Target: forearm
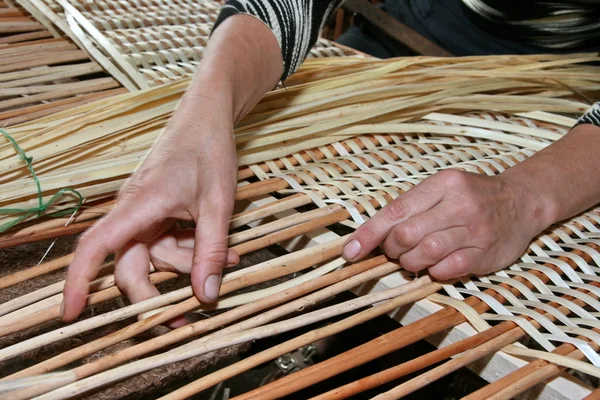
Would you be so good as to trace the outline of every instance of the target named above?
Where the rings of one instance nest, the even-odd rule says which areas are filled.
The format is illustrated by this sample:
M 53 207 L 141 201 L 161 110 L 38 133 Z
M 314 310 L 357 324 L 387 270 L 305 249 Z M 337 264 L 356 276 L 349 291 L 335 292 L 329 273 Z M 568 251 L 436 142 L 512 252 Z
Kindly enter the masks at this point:
M 184 101 L 178 111 L 179 114 L 187 114 L 191 119 L 197 110 L 207 104 L 220 108 L 224 115 L 230 115 L 234 123 L 240 119 L 254 107 L 259 100 L 281 80 L 285 80 L 306 57 L 310 48 L 318 38 L 319 32 L 324 22 L 337 6 L 338 0 L 257 0 L 247 1 L 229 0 L 223 7 L 200 65 Z M 291 14 L 288 10 L 297 11 Z
M 303 62 L 311 48 L 317 40 L 321 29 L 325 22 L 341 2 L 340 0 L 227 0 L 214 26 L 218 26 L 233 16 L 243 14 L 248 14 L 254 16 L 264 22 L 272 31 L 280 46 L 284 66 L 284 70 L 280 78 L 283 82 Z
M 276 86 L 283 71 L 283 65 L 281 51 L 276 38 L 265 24 L 253 17 L 246 15 L 235 15 L 223 22 L 213 33 L 207 47 L 202 61 L 195 75 L 182 106 L 194 110 L 195 105 L 203 104 L 207 101 L 220 107 L 225 108 L 224 112 L 231 113 L 232 120 L 236 122 L 252 109 L 268 91 Z
M 539 231 L 554 223 L 571 217 L 587 209 L 600 202 L 600 187 L 597 183 L 597 174 L 600 167 L 600 127 L 589 124 L 583 124 L 573 128 L 565 137 L 500 175 L 522 189 L 518 195 L 530 197 L 531 214 L 539 225 Z

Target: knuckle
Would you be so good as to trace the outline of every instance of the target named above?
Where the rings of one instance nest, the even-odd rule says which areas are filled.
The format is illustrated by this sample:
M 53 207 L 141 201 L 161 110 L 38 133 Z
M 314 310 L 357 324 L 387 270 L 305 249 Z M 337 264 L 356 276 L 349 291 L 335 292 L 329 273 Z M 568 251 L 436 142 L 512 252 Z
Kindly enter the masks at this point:
M 226 265 L 227 260 L 228 252 L 226 245 L 222 244 L 217 244 L 210 246 L 207 250 L 205 254 L 205 261 L 213 265 L 222 266 Z M 201 262 L 203 260 L 194 260 Z
M 208 261 L 217 264 L 222 265 L 226 264 L 227 258 L 227 252 L 225 251 L 212 251 L 208 253 L 207 257 Z
M 404 255 L 403 255 L 399 257 L 399 262 L 403 269 L 413 272 L 417 272 L 423 269 L 422 266 L 418 265 L 419 264 L 415 262 Z
M 457 253 L 452 256 L 451 261 L 451 267 L 453 271 L 453 277 L 460 277 L 466 275 L 470 272 L 472 266 L 470 261 L 468 257 L 461 253 Z
M 129 184 L 120 191 L 117 200 L 117 207 L 115 211 L 118 209 L 122 211 L 128 210 L 129 211 L 135 210 L 139 211 L 144 210 L 143 215 L 144 219 L 152 218 L 155 219 L 167 214 L 175 207 L 183 201 L 184 197 L 175 195 L 165 190 L 153 190 L 151 185 L 142 184 L 144 183 L 137 181 Z M 137 215 L 134 211 L 134 216 Z
M 415 230 L 410 226 L 406 224 L 402 225 L 398 225 L 392 232 L 393 239 L 396 243 L 403 244 L 409 243 L 414 236 L 415 238 Z
M 494 226 L 487 224 L 470 224 L 468 227 L 469 231 L 475 235 L 476 235 L 477 241 L 479 243 L 485 248 L 491 247 L 495 242 L 499 241 L 499 237 L 498 230 Z
M 118 198 L 118 202 L 122 202 L 131 199 L 142 197 L 148 192 L 147 186 L 142 184 L 139 180 L 133 180 L 123 187 L 119 193 Z
M 409 208 L 405 201 L 401 199 L 396 199 L 386 207 L 388 217 L 394 220 L 399 220 L 405 218 L 409 213 Z
M 468 186 L 468 179 L 469 175 L 466 172 L 456 169 L 449 168 L 451 169 L 442 170 L 436 174 L 438 180 L 444 185 L 451 188 L 464 188 Z
M 384 253 L 391 259 L 397 259 L 400 255 L 398 250 L 396 246 L 392 244 L 388 241 L 384 241 L 383 245 L 382 246 Z
M 96 225 L 91 229 L 87 231 L 78 239 L 77 244 L 77 249 L 94 249 L 99 252 L 108 253 L 108 249 L 105 243 L 101 240 L 102 236 L 98 234 L 99 230 L 99 225 Z
M 479 216 L 485 213 L 486 209 L 486 205 L 479 199 L 474 196 L 470 196 L 463 204 L 462 209 L 470 213 L 471 215 L 475 215 Z
M 212 190 L 207 193 L 206 202 L 215 206 L 224 207 L 233 207 L 235 200 L 235 195 L 225 190 Z
M 85 247 L 89 246 L 93 241 L 92 234 L 93 236 L 93 227 L 92 229 L 87 231 L 82 235 L 79 237 L 78 242 L 78 246 Z
M 371 242 L 377 239 L 377 234 L 375 230 L 371 227 L 371 224 L 365 224 L 360 228 L 360 237 L 364 240 L 370 242 Z
M 424 252 L 431 257 L 440 257 L 445 254 L 446 245 L 442 239 L 438 237 L 433 236 L 429 236 L 424 238 L 422 244 Z

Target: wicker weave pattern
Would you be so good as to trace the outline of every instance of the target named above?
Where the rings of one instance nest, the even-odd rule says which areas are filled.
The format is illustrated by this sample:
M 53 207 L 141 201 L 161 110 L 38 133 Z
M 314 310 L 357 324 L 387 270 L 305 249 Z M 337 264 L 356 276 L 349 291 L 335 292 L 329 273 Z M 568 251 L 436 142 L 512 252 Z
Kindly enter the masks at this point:
M 201 59 L 213 25 L 219 13 L 220 5 L 210 0 L 196 1 L 177 0 L 135 1 L 113 1 L 108 0 L 97 2 L 70 2 L 81 15 L 77 22 L 85 32 L 85 38 L 93 41 L 95 47 L 99 48 L 116 67 L 127 74 L 135 86 L 142 88 L 156 85 L 191 76 Z M 310 53 L 308 57 L 327 57 L 356 56 L 354 52 L 334 46 L 330 41 L 321 38 Z M 58 20 L 64 21 L 68 18 L 57 0 L 42 0 L 43 4 L 51 11 Z M 104 43 L 99 43 L 84 26 L 83 19 L 87 21 L 104 36 L 109 40 Z M 72 21 L 62 26 L 74 32 Z M 121 57 L 113 58 L 114 52 L 120 53 Z M 133 69 L 123 64 L 130 64 Z
M 354 150 L 354 154 L 348 153 L 340 143 L 332 144 L 339 154 L 334 155 L 325 147 L 318 148 L 327 157 L 307 164 L 302 157 L 294 157 L 300 162 L 300 166 L 294 166 L 282 159 L 280 160 L 287 168 L 280 169 L 274 162 L 267 163 L 271 171 L 266 172 L 257 165 L 251 167 L 256 176 L 262 179 L 282 178 L 292 187 L 283 193 L 304 193 L 310 196 L 314 203 L 321 207 L 332 202 L 343 205 L 354 215 L 355 222 L 360 223 L 376 213 L 378 209 L 386 205 L 387 201 L 377 193 L 382 191 L 394 198 L 403 193 L 422 180 L 440 170 L 447 168 L 457 168 L 471 172 L 495 175 L 531 155 L 533 151 L 520 149 L 510 144 L 480 140 L 471 140 L 459 137 L 450 138 L 426 134 L 421 134 L 416 137 L 392 135 L 393 144 L 389 143 L 380 136 L 373 136 L 381 145 L 376 147 L 372 141 L 364 137 L 360 138 L 366 150 L 359 149 L 353 140 L 343 141 L 347 146 Z M 485 113 L 469 116 L 470 120 L 482 119 L 503 122 L 523 126 L 537 127 L 536 122 L 525 118 L 509 118 L 499 115 Z M 367 215 L 359 215 L 355 206 L 358 202 L 365 208 Z M 460 125 L 440 122 L 428 122 L 433 126 L 458 126 Z M 554 126 L 553 130 L 563 135 L 567 129 Z M 547 141 L 526 135 L 519 136 L 536 141 Z M 341 167 L 346 173 L 339 173 L 334 167 Z M 314 161 L 318 158 L 309 151 L 309 155 Z M 369 201 L 374 201 L 377 205 L 372 207 Z
M 457 168 L 493 176 L 562 137 L 575 122 L 570 118 L 588 108 L 553 79 L 566 79 L 574 90 L 594 92 L 597 74 L 570 65 L 551 72 L 537 59 L 518 60 L 511 57 L 490 59 L 368 61 L 353 59 L 315 60 L 306 64 L 285 89 L 270 93 L 235 130 L 240 160 L 236 198 L 241 202 L 257 199 L 253 207 L 232 217 L 231 228 L 248 227 L 229 236 L 230 244 L 241 256 L 279 242 L 293 253 L 233 273 L 225 279 L 233 281 L 240 274 L 257 274 L 265 268 L 265 279 L 273 280 L 272 272 L 291 274 L 299 265 L 319 267 L 301 276 L 305 280 L 345 263 L 338 258 L 344 238 L 337 237 L 339 224 L 354 228 L 392 199 L 443 168 Z M 377 341 L 373 346 L 388 343 L 389 351 L 456 326 L 447 336 L 455 351 L 436 360 L 426 355 L 417 361 L 426 367 L 453 356 L 457 356 L 440 367 L 464 366 L 502 349 L 510 353 L 548 360 L 550 369 L 562 365 L 598 378 L 598 339 L 600 243 L 598 210 L 594 210 L 540 235 L 520 261 L 498 273 L 445 285 L 428 281 L 428 292 L 412 300 L 405 327 L 397 329 L 396 340 Z M 136 92 L 12 130 L 15 136 L 32 149 L 48 194 L 67 183 L 81 190 L 87 199 L 102 201 L 92 215 L 103 214 L 113 205 L 105 197 L 119 188 L 144 155 L 168 119 L 186 85 L 183 81 L 141 92 Z M 66 396 L 84 392 L 172 361 L 171 356 L 182 360 L 204 350 L 197 343 L 183 345 L 166 353 L 134 361 L 110 371 L 103 361 L 64 372 L 65 382 L 57 382 L 55 388 Z M 57 317 L 59 310 L 57 301 L 48 312 L 27 314 L 60 299 L 45 299 L 60 289 L 44 287 L 42 293 L 27 294 L 0 308 L 0 333 L 19 332 Z M 193 295 L 190 288 L 183 292 L 171 291 L 147 303 L 123 307 L 117 313 L 84 322 L 97 329 L 119 318 L 145 313 Z M 27 202 L 29 177 L 19 168 L 13 152 L 6 146 L 4 197 Z M 0 358 L 17 357 L 75 333 L 80 326 L 75 324 L 0 350 Z M 493 356 L 490 369 L 502 367 L 482 376 L 494 381 L 518 367 L 514 359 L 501 352 Z M 424 281 L 404 271 L 384 276 L 377 284 L 381 290 Z M 573 378 L 559 389 L 560 398 L 582 398 L 589 387 Z M 22 371 L 21 377 L 38 375 L 67 366 L 65 357 L 58 361 L 44 362 Z M 191 299 L 160 312 L 162 322 L 198 306 Z M 71 157 L 80 158 L 81 151 L 94 153 L 86 165 L 94 180 L 83 174 Z M 141 333 L 150 326 L 136 322 L 109 340 L 124 340 L 133 332 Z M 554 370 L 540 378 L 529 369 L 520 376 L 536 383 L 560 373 Z M 111 276 L 98 280 L 111 296 L 119 296 Z M 401 268 L 384 257 L 376 257 L 377 268 Z M 155 271 L 149 278 L 154 282 L 175 278 Z M 432 382 L 429 373 L 437 367 L 414 378 L 419 382 Z M 221 304 L 241 304 L 235 294 Z M 70 356 L 81 358 L 85 351 L 71 348 Z M 470 360 L 465 353 L 486 346 Z M 325 65 L 336 73 L 326 74 L 318 67 Z M 20 282 L 15 274 L 0 281 Z M 58 223 L 62 234 L 65 220 L 37 223 Z M 200 387 L 208 382 L 219 380 L 203 376 Z M 69 261 L 50 262 L 62 269 Z M 514 344 L 524 339 L 529 350 Z M 472 110 L 500 110 L 504 113 L 477 112 Z M 241 182 L 258 175 L 260 182 Z M 579 62 L 595 60 L 595 56 L 582 57 Z M 350 81 L 336 76 L 339 72 L 350 76 Z M 290 196 L 269 196 L 282 190 Z M 570 58 L 550 61 L 569 64 Z M 468 320 L 481 335 L 462 322 Z M 431 301 L 446 305 L 440 311 Z M 227 347 L 232 340 L 219 337 Z M 244 301 L 255 301 L 254 292 Z M 38 126 L 51 125 L 41 133 Z M 84 345 L 88 351 L 98 343 Z M 150 349 L 149 342 L 137 349 Z M 413 108 L 420 100 L 422 110 Z M 317 207 L 301 208 L 313 202 Z M 468 70 L 474 64 L 482 69 Z M 321 371 L 331 370 L 326 363 Z
M 24 10 L 0 2 L 0 23 L 2 30 L 0 37 L 0 89 L 2 97 L 0 101 L 0 126 L 4 127 L 11 126 L 70 108 L 125 91 L 114 78 L 102 73 L 102 66 L 90 59 L 88 55 L 67 38 L 52 37 L 54 32 L 47 29 Z
M 432 296 L 432 300 L 453 306 L 466 315 L 475 328 L 481 331 L 491 327 L 488 322 L 508 320 L 515 322 L 528 333 L 536 347 L 546 350 L 541 354 L 521 347 L 507 346 L 504 350 L 510 353 L 545 358 L 555 363 L 577 369 L 600 378 L 600 358 L 592 345 L 600 346 L 600 307 L 598 286 L 600 270 L 600 209 L 594 209 L 539 236 L 516 264 L 489 276 L 462 280 L 453 285 L 444 285 L 447 295 L 454 299 L 460 300 L 473 295 L 487 303 L 493 311 L 480 316 L 464 303 L 459 304 L 439 295 Z M 318 149 L 327 157 L 311 162 L 305 162 L 303 157 L 295 156 L 301 165 L 294 166 L 282 159 L 284 167 L 280 168 L 273 162 L 268 163 L 268 172 L 256 165 L 251 168 L 260 179 L 282 178 L 291 186 L 282 193 L 305 193 L 319 208 L 338 203 L 346 208 L 356 224 L 360 224 L 388 203 L 382 194 L 395 198 L 435 172 L 448 168 L 457 168 L 476 173 L 495 175 L 529 156 L 534 152 L 498 142 L 420 135 L 414 138 L 393 135 L 390 142 L 379 136 L 361 138 L 366 149 L 361 151 L 352 140 L 342 142 L 353 150 L 348 153 L 340 143 L 332 145 L 339 152 L 336 156 L 325 148 Z M 469 117 L 537 128 L 540 123 L 524 118 L 513 118 L 485 113 Z M 575 361 L 562 356 L 548 355 L 561 343 L 571 343 L 581 352 L 586 363 Z M 481 292 L 489 288 L 505 297 L 507 302 L 503 305 L 489 295 Z M 520 291 L 517 297 L 499 284 L 506 284 Z M 566 129 L 544 124 L 544 128 L 564 133 Z M 586 253 L 594 261 L 588 264 L 576 251 Z M 547 276 L 544 282 L 534 275 L 533 270 Z M 571 311 L 565 315 L 556 308 L 562 306 Z M 356 207 L 360 205 L 366 211 L 362 215 Z M 309 156 L 314 160 L 319 158 L 309 151 Z M 531 320 L 537 322 L 539 329 L 533 326 Z M 338 167 L 346 171 L 340 174 Z

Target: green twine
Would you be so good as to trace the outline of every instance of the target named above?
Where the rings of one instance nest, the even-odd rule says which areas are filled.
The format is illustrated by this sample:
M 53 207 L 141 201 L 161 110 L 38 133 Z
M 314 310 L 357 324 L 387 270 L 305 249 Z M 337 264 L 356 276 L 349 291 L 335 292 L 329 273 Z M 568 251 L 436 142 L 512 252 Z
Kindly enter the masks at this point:
M 35 215 L 36 219 L 42 216 L 44 212 L 60 198 L 66 194 L 70 194 L 75 195 L 78 199 L 78 204 L 74 207 L 46 215 L 53 217 L 58 217 L 68 215 L 77 212 L 83 204 L 83 196 L 76 190 L 69 188 L 64 188 L 60 190 L 55 194 L 44 204 L 40 182 L 36 174 L 32 165 L 32 157 L 29 157 L 13 138 L 4 130 L 0 128 L 0 133 L 12 144 L 20 159 L 26 162 L 37 188 L 38 206 L 30 208 L 4 208 L 0 210 L 0 215 L 16 215 L 23 214 L 10 221 L 0 225 L 0 233 L 4 232 L 23 221 Z

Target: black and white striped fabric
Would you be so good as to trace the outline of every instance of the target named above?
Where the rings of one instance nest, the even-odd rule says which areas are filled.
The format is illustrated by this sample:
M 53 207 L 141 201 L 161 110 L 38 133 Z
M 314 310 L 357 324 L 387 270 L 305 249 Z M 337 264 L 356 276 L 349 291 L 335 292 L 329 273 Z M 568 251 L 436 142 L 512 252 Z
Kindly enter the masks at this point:
M 596 0 L 461 0 L 469 11 L 469 15 L 471 20 L 485 30 L 504 37 L 544 48 L 559 49 L 569 49 L 586 45 L 600 37 L 600 1 Z
M 600 127 L 600 102 L 598 102 L 585 114 L 580 118 L 577 124 L 577 125 L 584 124 L 591 124 Z
M 461 0 L 468 9 L 478 18 L 484 21 L 485 28 L 499 29 L 505 33 L 514 34 L 521 40 L 528 40 L 539 46 L 559 48 L 570 48 L 600 37 L 600 0 Z M 258 18 L 271 29 L 281 47 L 284 64 L 284 72 L 281 79 L 283 82 L 301 64 L 316 41 L 325 22 L 342 0 L 227 0 L 215 24 L 215 28 L 227 18 L 237 14 L 246 14 Z M 577 124 L 592 124 L 600 127 L 600 102 L 579 120 Z
M 284 65 L 283 81 L 301 64 L 308 53 L 317 40 L 321 29 L 331 14 L 338 6 L 340 0 L 228 0 L 215 23 L 215 27 L 227 18 L 236 14 L 247 14 L 256 17 L 270 27 L 278 41 L 282 50 Z

